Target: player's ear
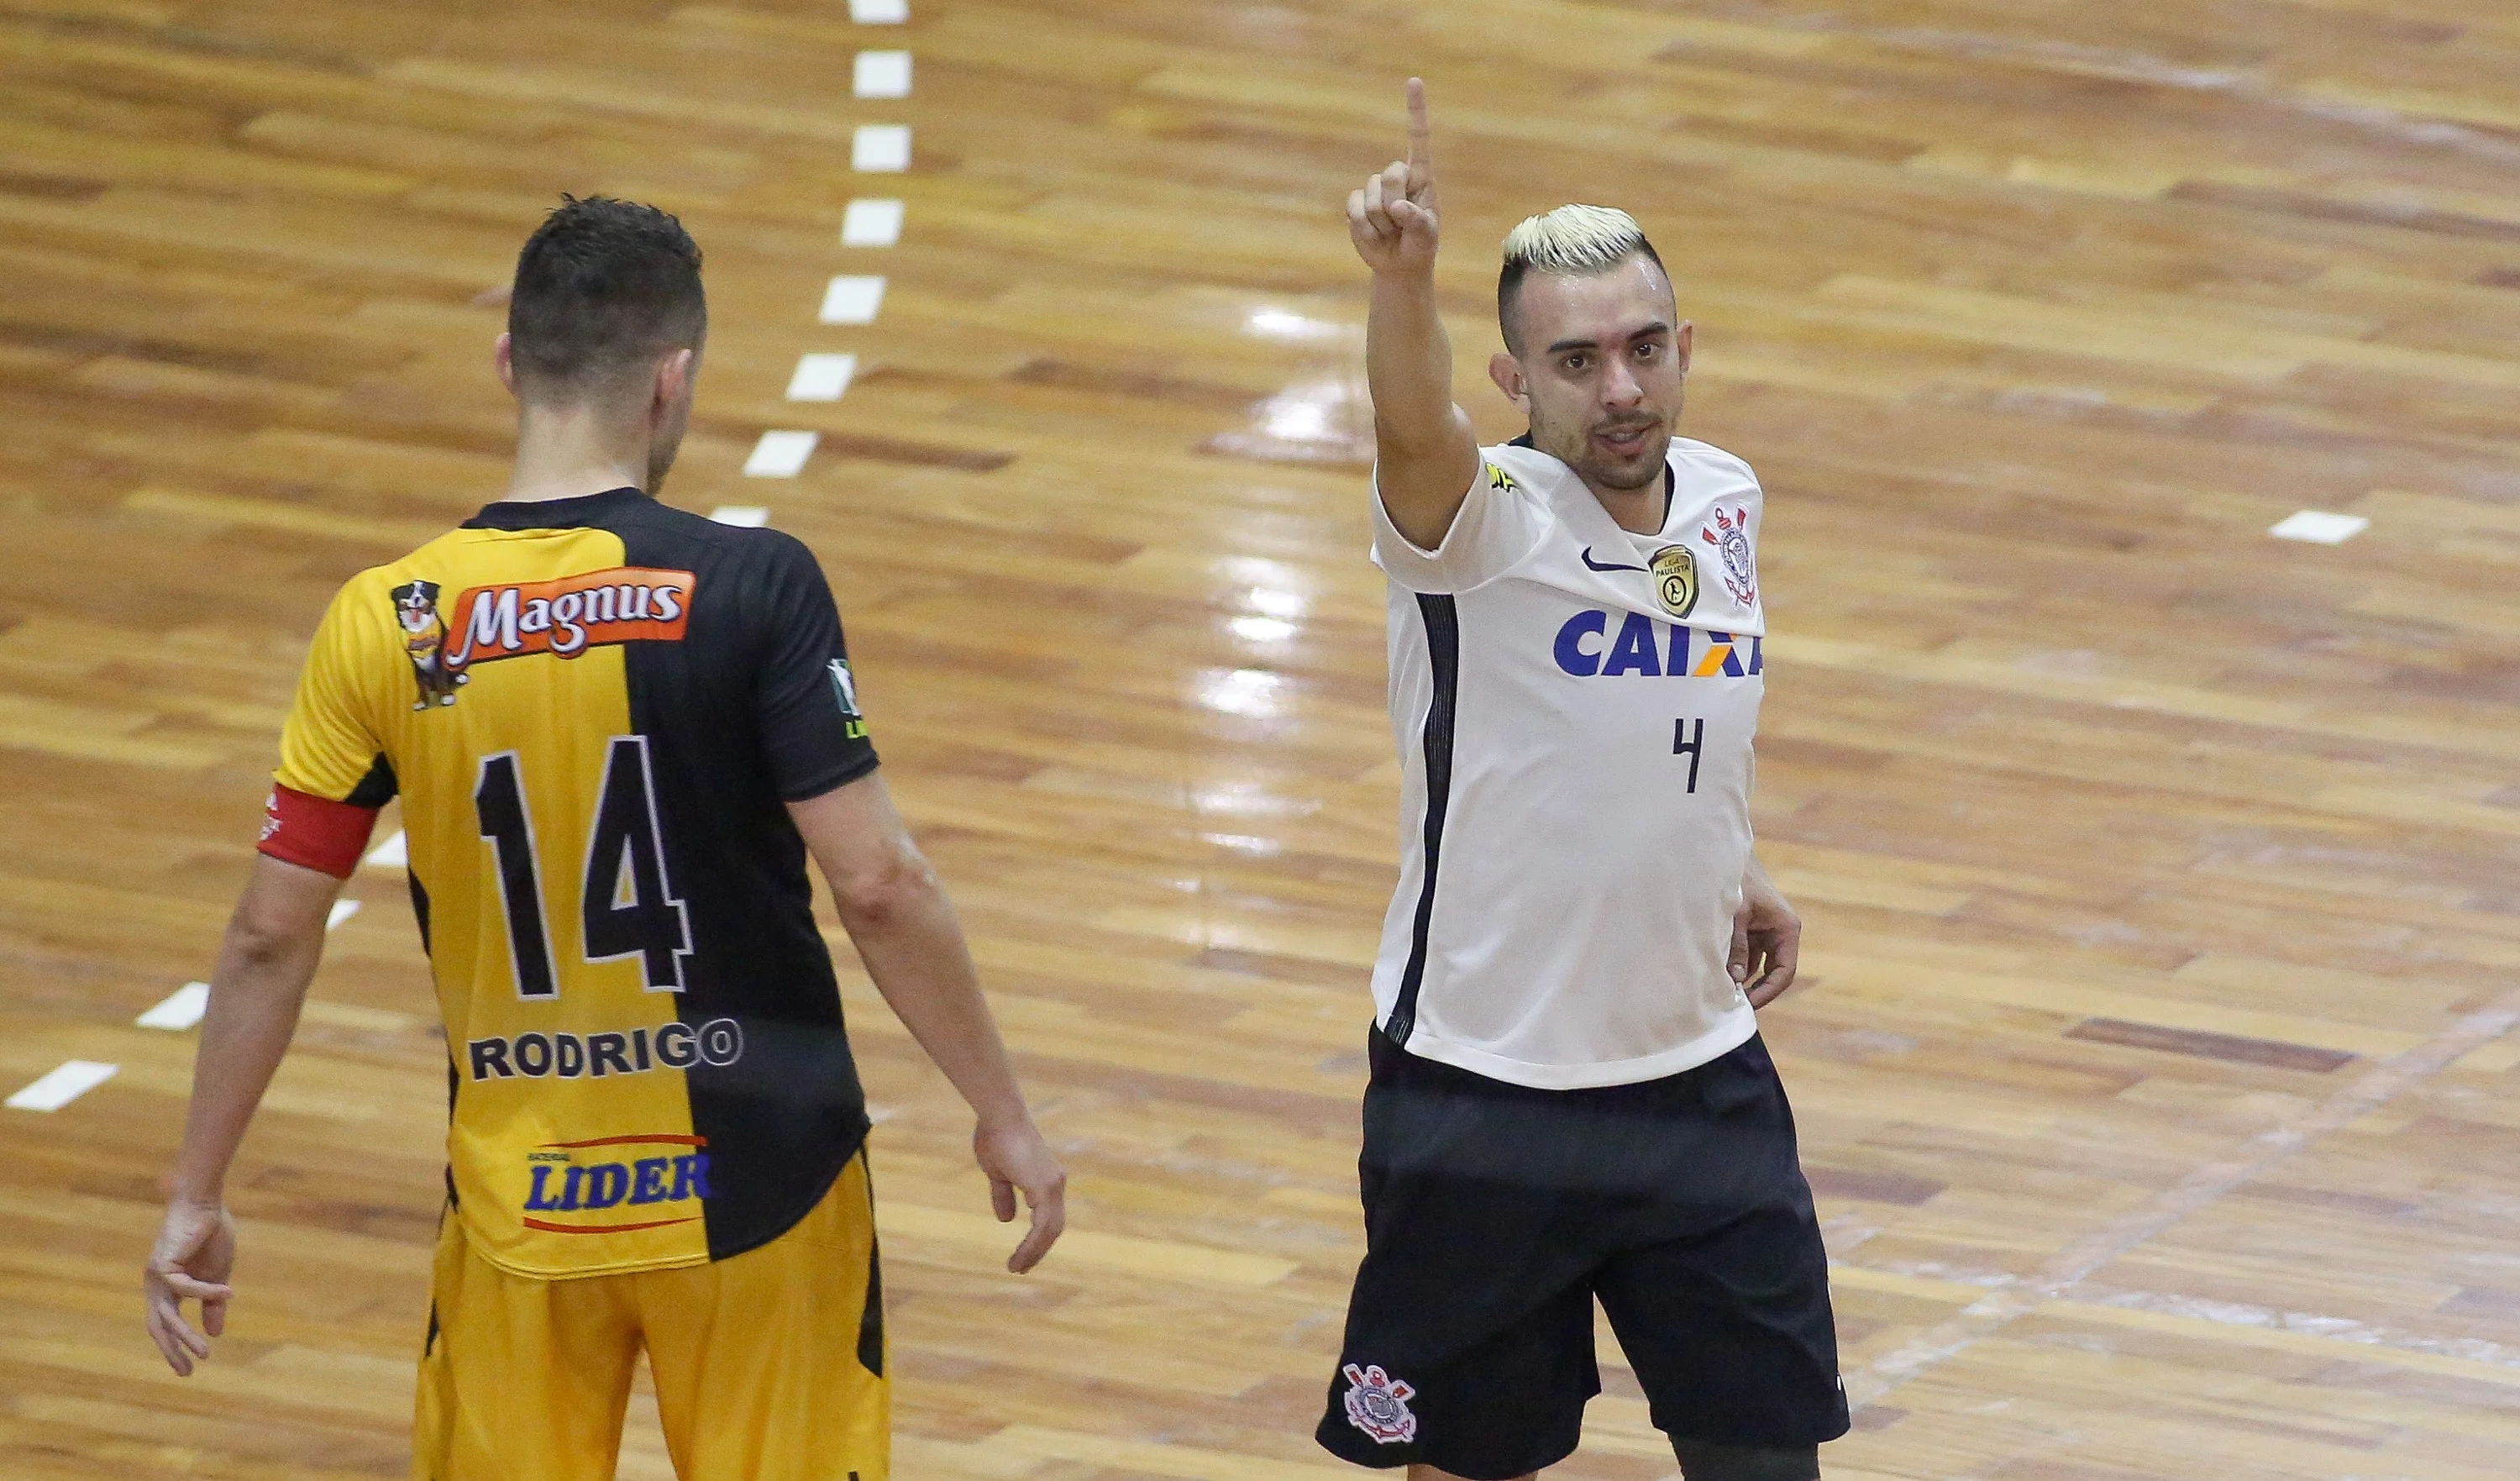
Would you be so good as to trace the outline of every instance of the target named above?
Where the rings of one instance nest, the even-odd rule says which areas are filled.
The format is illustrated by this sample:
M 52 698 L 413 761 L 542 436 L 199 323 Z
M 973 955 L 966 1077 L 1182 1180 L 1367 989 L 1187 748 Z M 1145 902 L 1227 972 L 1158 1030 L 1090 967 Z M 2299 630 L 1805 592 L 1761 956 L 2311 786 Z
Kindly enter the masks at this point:
M 513 361 L 511 334 L 503 331 L 497 337 L 494 354 L 494 360 L 497 374 L 503 386 L 513 395 L 517 393 L 517 382 Z
M 1519 363 L 1509 354 L 1501 351 L 1492 355 L 1488 368 L 1490 377 L 1508 400 L 1527 413 L 1530 409 L 1527 389 Z
M 660 412 L 682 401 L 689 394 L 696 370 L 697 351 L 690 347 L 683 347 L 670 352 L 661 359 L 658 365 L 654 390 L 654 406 Z
M 1682 321 L 1675 337 L 1675 351 L 1680 373 L 1685 376 L 1689 371 L 1693 349 L 1693 321 Z

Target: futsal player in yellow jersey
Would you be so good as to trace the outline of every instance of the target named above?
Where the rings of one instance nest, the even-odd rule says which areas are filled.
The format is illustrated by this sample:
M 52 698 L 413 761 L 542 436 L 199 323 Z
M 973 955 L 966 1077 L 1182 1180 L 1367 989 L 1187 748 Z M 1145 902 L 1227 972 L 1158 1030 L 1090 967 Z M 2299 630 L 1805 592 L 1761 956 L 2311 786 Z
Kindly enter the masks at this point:
M 521 406 L 518 461 L 508 498 L 406 558 L 351 578 L 322 619 L 287 728 L 257 860 L 214 973 L 174 1192 L 145 1275 L 149 1328 L 173 1368 L 187 1373 L 223 1329 L 235 1241 L 220 1184 L 293 1027 L 340 881 L 355 868 L 380 806 L 402 796 L 414 903 L 447 1026 L 451 1102 L 448 1188 L 421 1368 L 412 1475 L 422 1481 L 609 1481 L 636 1354 L 649 1354 L 671 1456 L 684 1481 L 881 1481 L 888 1473 L 888 1398 L 863 1101 L 804 867 L 812 854 L 877 987 L 977 1113 L 974 1147 L 1001 1221 L 1028 1202 L 1033 1220 L 1009 1268 L 1030 1269 L 1062 1228 L 1063 1174 L 1033 1125 L 979 990 L 953 911 L 889 803 L 859 705 L 833 599 L 810 552 L 787 534 L 720 525 L 654 502 L 687 422 L 705 324 L 698 249 L 673 217 L 640 204 L 589 199 L 557 209 L 522 249 L 498 365 Z

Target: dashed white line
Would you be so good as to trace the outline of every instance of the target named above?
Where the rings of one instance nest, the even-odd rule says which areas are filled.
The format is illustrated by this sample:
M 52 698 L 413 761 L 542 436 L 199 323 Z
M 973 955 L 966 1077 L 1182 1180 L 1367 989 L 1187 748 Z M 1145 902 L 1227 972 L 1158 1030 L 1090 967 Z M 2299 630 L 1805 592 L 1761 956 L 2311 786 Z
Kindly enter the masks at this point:
M 819 441 L 819 434 L 809 430 L 773 430 L 763 432 L 743 466 L 742 472 L 746 477 L 793 477 L 801 471 Z
M 786 397 L 791 401 L 831 402 L 839 400 L 845 393 L 855 375 L 857 356 L 845 353 L 810 353 L 801 357 L 787 388 Z
M 7 1098 L 8 1108 L 55 1112 L 118 1074 L 117 1064 L 72 1058 Z M 906 209 L 899 200 L 864 199 L 849 202 L 841 231 L 841 245 L 852 247 L 890 247 L 898 243 Z M 858 52 L 853 65 L 853 94 L 861 99 L 906 98 L 912 90 L 913 57 L 907 50 Z M 865 173 L 906 172 L 911 156 L 911 130 L 905 125 L 861 125 L 852 135 L 852 170 Z M 788 388 L 788 400 L 835 401 L 843 395 L 857 368 L 854 354 L 816 353 L 801 357 Z M 833 278 L 828 287 L 820 317 L 826 324 L 867 324 L 876 321 L 886 283 L 879 275 Z M 774 430 L 763 432 L 742 468 L 745 476 L 795 476 L 820 439 L 813 431 Z M 137 1017 L 136 1025 L 167 1031 L 196 1027 L 205 1013 L 210 986 L 193 980 Z M 852 21 L 866 24 L 901 24 L 909 20 L 908 0 L 849 0 Z M 408 867 L 407 833 L 398 830 L 363 859 L 366 866 Z M 713 510 L 712 520 L 757 528 L 769 522 L 766 507 L 729 505 Z M 2277 525 L 2277 535 L 2336 543 L 2367 525 L 2367 520 L 2304 512 L 2285 525 L 2308 519 L 2347 520 L 2354 526 L 2338 535 L 2299 534 Z M 325 929 L 335 929 L 361 913 L 362 901 L 341 898 L 329 911 Z
M 891 247 L 898 244 L 905 217 L 905 203 L 897 199 L 856 199 L 847 204 L 841 231 L 841 246 L 845 247 L 873 248 Z
M 136 1026 L 173 1031 L 190 1029 L 198 1024 L 204 1014 L 210 989 L 206 982 L 194 981 L 185 984 L 168 997 L 137 1017 Z
M 861 51 L 855 55 L 853 69 L 853 95 L 862 99 L 896 99 L 909 96 L 912 89 L 913 55 L 907 51 Z
M 2276 538 L 2336 546 L 2367 529 L 2371 521 L 2365 516 L 2317 511 L 2303 510 L 2271 526 L 2270 533 Z
M 819 312 L 820 322 L 829 325 L 862 325 L 874 323 L 879 311 L 887 280 L 881 276 L 847 275 L 830 279 Z
M 119 1070 L 115 1064 L 72 1058 L 29 1084 L 5 1100 L 9 1108 L 45 1112 L 56 1111 L 114 1076 Z
M 866 124 L 857 127 L 852 134 L 852 170 L 863 173 L 898 173 L 908 170 L 912 147 L 911 129 L 907 125 Z

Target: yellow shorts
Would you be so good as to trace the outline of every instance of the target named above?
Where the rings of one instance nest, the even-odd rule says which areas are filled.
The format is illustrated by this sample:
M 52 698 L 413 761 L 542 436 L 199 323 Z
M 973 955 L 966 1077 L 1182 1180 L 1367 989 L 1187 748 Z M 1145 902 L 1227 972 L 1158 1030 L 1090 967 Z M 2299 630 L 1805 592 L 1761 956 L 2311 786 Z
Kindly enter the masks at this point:
M 421 1367 L 412 1473 L 416 1481 L 612 1481 L 637 1353 L 649 1354 L 665 1439 L 681 1481 L 887 1481 L 889 1410 L 876 1241 L 865 1154 L 860 1150 L 812 1213 L 771 1243 L 723 1261 L 689 1267 L 552 1280 L 516 1277 L 476 1255 L 453 1215 L 443 1221 L 435 1257 L 431 1325 Z

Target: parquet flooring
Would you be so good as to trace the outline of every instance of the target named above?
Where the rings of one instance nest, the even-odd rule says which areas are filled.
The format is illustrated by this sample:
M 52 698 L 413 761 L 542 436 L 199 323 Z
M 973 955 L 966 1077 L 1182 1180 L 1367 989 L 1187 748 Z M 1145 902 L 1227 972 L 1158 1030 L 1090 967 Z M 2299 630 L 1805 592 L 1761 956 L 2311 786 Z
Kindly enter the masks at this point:
M 73 1056 L 122 1069 L 59 1113 L 0 1112 L 0 1473 L 11 1480 L 400 1475 L 437 1191 L 444 1055 L 399 879 L 367 871 L 234 1188 L 247 1235 L 233 1334 L 189 1383 L 166 1374 L 139 1330 L 135 1279 L 181 1113 L 192 1043 L 131 1019 L 206 965 L 243 873 L 295 663 L 329 592 L 498 494 L 512 419 L 486 359 L 514 248 L 562 190 L 649 198 L 681 213 L 707 249 L 715 330 L 673 503 L 764 505 L 832 570 L 891 784 L 959 900 L 1043 1121 L 1070 1162 L 1073 1234 L 1031 1279 L 1005 1277 L 958 1104 L 858 977 L 847 991 L 872 1096 L 899 1391 L 899 1474 L 996 1481 L 1286 1481 L 1346 1473 L 1309 1442 L 1360 1237 L 1352 1176 L 1372 933 L 1392 878 L 1397 771 L 1381 708 L 1381 592 L 1364 554 L 1363 289 L 1336 204 L 1398 147 L 1400 79 L 1428 77 L 1444 172 L 1447 294 L 1465 402 L 1492 437 L 1516 429 L 1482 379 L 1496 240 L 1526 211 L 1598 199 L 1643 218 L 1700 329 L 1688 430 L 1747 456 L 1766 479 L 1770 677 L 1757 811 L 1765 857 L 1809 919 L 1807 986 L 1768 1013 L 1829 1228 L 1858 1429 L 1827 1459 L 1849 1481 L 2498 1481 L 2520 1472 L 2520 15 L 2493 0 L 915 0 L 906 25 L 855 25 L 843 1 L 0 0 L 0 1075 L 12 1088 Z M 1613 1363 L 1570 1479 L 1669 1475 L 1633 1380 Z M 823 282 L 845 272 L 888 277 L 876 324 L 818 325 Z M 857 354 L 842 401 L 782 400 L 796 355 Z M 2301 508 L 2367 516 L 2369 532 L 2334 549 L 2267 538 Z M 853 197 L 908 202 L 898 247 L 838 246 Z M 854 52 L 911 49 L 910 98 L 853 99 Z M 741 476 L 757 433 L 822 434 L 793 481 Z M 907 173 L 851 171 L 860 123 L 913 127 Z M 651 1416 L 635 1415 L 624 1477 L 667 1475 Z

